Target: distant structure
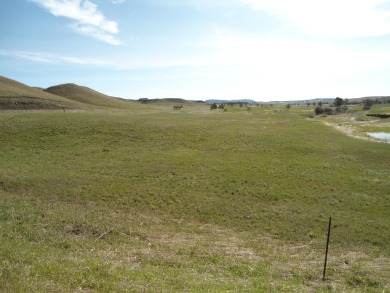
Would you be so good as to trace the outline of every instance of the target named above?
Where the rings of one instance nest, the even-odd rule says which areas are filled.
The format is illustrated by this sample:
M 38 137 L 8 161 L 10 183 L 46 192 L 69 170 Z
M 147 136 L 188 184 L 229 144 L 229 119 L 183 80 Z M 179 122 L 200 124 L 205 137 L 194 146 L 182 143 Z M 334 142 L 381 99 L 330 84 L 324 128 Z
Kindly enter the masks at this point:
M 140 98 L 138 101 L 142 103 L 146 103 L 150 100 L 147 98 Z

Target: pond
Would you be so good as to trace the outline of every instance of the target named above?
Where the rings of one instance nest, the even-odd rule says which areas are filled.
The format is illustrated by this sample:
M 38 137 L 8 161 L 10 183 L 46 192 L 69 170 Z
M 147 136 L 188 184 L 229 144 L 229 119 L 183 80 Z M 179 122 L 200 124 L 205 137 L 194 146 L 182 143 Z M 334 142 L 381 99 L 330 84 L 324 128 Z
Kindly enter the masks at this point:
M 388 132 L 373 132 L 371 133 L 367 133 L 369 136 L 377 139 L 385 140 L 385 142 L 390 143 L 390 133 Z

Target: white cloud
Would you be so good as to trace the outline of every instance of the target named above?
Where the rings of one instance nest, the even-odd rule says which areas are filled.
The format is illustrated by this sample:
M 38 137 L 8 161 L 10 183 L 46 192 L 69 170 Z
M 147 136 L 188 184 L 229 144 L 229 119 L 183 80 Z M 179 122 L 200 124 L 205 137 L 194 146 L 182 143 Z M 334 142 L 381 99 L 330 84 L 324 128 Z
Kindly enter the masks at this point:
M 110 1 L 114 4 L 120 4 L 125 2 L 127 0 L 112 0 Z
M 287 99 L 324 97 L 332 97 L 336 95 L 354 97 L 359 96 L 359 92 L 363 94 L 363 84 L 357 84 L 354 80 L 362 80 L 362 76 L 366 77 L 390 67 L 390 53 L 353 48 L 346 48 L 338 47 L 336 43 L 322 43 L 309 41 L 266 38 L 246 35 L 222 34 L 217 34 L 207 40 L 206 45 L 217 50 L 216 59 L 223 65 L 221 75 L 228 80 L 227 87 L 234 86 L 239 89 L 244 96 L 254 96 L 258 93 L 272 99 L 280 98 Z
M 94 37 L 95 38 L 104 42 L 114 45 L 120 45 L 121 43 L 120 41 L 116 39 L 111 35 L 106 33 L 94 26 L 86 24 L 74 23 L 76 24 L 69 25 L 73 30 L 81 34 Z
M 78 64 L 83 65 L 106 65 L 106 62 L 101 60 L 89 58 L 83 58 L 73 57 L 59 56 L 55 56 L 56 59 L 60 61 L 64 61 L 68 63 Z
M 118 33 L 118 27 L 117 22 L 106 19 L 102 12 L 98 10 L 95 4 L 87 0 L 29 0 L 40 5 L 49 11 L 52 15 L 69 18 L 76 21 L 71 27 L 78 32 L 95 38 L 110 44 L 119 45 L 120 41 L 115 39 L 112 35 Z
M 41 63 L 56 63 L 51 56 L 49 56 L 46 54 L 37 53 L 29 52 L 12 52 L 14 53 L 6 52 L 0 52 L 1 55 L 11 56 L 25 59 Z
M 288 22 L 294 26 L 301 28 L 307 33 L 318 36 L 333 37 L 345 37 L 349 38 L 378 36 L 385 35 L 390 33 L 390 12 L 383 7 L 390 2 L 389 0 L 296 0 L 238 0 L 243 3 L 251 6 L 254 10 L 265 11 Z

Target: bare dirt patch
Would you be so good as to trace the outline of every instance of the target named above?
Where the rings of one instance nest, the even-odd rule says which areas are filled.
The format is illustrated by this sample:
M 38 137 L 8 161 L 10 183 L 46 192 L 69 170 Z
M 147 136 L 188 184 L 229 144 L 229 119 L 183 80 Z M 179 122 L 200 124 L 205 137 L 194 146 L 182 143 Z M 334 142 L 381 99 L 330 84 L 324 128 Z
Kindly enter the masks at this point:
M 380 128 L 385 128 L 390 127 L 390 120 L 386 121 L 381 120 L 377 119 L 373 120 L 359 120 L 357 116 L 351 115 L 338 115 L 337 118 L 331 117 L 327 117 L 330 118 L 323 122 L 325 125 L 330 126 L 339 131 L 349 136 L 354 138 L 369 141 L 385 142 L 382 140 L 376 139 L 368 136 L 366 131 L 363 129 L 371 127 Z

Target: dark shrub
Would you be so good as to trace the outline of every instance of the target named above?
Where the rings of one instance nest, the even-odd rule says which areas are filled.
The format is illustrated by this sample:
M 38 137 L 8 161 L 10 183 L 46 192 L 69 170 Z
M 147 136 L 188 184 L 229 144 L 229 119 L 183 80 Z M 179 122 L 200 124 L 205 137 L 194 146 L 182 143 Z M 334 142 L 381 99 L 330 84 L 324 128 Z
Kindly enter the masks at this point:
M 317 115 L 319 115 L 323 114 L 324 109 L 320 106 L 316 106 L 318 107 L 315 107 L 315 114 Z

